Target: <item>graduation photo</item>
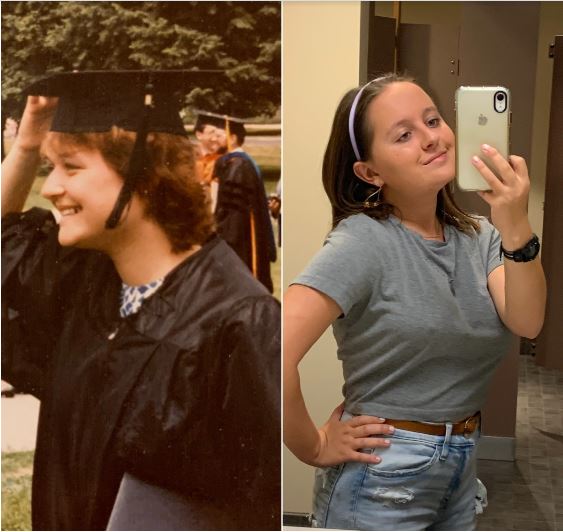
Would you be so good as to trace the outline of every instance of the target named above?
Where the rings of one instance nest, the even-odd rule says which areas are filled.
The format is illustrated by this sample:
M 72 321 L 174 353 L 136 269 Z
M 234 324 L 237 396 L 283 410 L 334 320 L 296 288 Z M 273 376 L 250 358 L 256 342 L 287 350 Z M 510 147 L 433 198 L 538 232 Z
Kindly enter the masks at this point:
M 2 529 L 25 530 L 279 530 L 281 525 L 280 324 L 278 244 L 267 196 L 279 183 L 280 43 L 280 4 L 276 2 L 32 2 L 2 4 L 2 157 Z

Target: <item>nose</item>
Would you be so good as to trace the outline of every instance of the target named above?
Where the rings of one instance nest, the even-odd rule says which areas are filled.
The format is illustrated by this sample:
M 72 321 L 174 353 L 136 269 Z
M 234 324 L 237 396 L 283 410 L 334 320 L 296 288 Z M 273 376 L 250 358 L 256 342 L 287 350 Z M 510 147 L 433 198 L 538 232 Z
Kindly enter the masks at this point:
M 422 140 L 421 142 L 423 149 L 428 150 L 434 148 L 438 143 L 439 138 L 439 134 L 436 128 L 426 128 L 423 133 Z
M 47 199 L 53 202 L 58 197 L 65 193 L 65 189 L 62 182 L 60 174 L 55 167 L 48 175 L 46 179 L 41 188 L 41 195 Z

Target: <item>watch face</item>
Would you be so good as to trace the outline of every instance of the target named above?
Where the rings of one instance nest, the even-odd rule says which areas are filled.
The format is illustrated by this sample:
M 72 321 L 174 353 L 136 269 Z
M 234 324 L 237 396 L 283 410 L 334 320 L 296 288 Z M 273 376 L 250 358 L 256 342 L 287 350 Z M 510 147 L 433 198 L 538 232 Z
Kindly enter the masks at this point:
M 540 243 L 538 237 L 534 234 L 531 239 L 523 248 L 510 252 L 505 251 L 501 243 L 501 254 L 504 254 L 505 257 L 516 262 L 527 262 L 535 259 L 539 252 L 540 248 Z
M 517 257 L 515 252 L 515 260 L 525 262 L 533 260 L 538 254 L 540 249 L 540 245 L 538 237 L 535 234 L 532 239 L 527 243 L 525 247 L 520 250 Z
M 540 244 L 538 239 L 539 238 L 535 237 L 524 250 L 525 256 L 526 258 L 530 260 L 536 257 L 538 253 L 540 248 Z

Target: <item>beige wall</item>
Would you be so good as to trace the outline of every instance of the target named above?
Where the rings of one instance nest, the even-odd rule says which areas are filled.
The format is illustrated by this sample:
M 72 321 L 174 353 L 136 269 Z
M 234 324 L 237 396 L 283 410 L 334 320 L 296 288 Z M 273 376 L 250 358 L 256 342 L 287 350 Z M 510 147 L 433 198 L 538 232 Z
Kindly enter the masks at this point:
M 554 35 L 563 35 L 563 2 L 542 2 L 540 10 L 540 23 L 538 39 L 536 81 L 536 86 L 534 108 L 534 115 L 532 131 L 532 158 L 530 170 L 531 182 L 531 188 L 529 206 L 529 214 L 532 226 L 535 232 L 541 237 L 543 226 L 543 208 L 545 184 L 545 178 L 549 124 L 553 60 L 548 57 L 548 46 L 553 40 Z
M 288 2 L 283 5 L 283 176 L 284 214 L 283 275 L 285 287 L 300 272 L 322 244 L 324 237 L 330 229 L 330 207 L 321 185 L 321 172 L 322 158 L 329 134 L 333 115 L 340 97 L 350 88 L 357 85 L 359 68 L 360 2 L 325 3 L 305 2 Z M 317 343 L 300 366 L 305 399 L 315 422 L 321 424 L 342 399 L 340 392 L 342 382 L 340 366 L 335 355 L 335 346 L 330 330 Z M 284 449 L 284 512 L 309 512 L 311 508 L 313 469 L 300 463 L 288 451 Z

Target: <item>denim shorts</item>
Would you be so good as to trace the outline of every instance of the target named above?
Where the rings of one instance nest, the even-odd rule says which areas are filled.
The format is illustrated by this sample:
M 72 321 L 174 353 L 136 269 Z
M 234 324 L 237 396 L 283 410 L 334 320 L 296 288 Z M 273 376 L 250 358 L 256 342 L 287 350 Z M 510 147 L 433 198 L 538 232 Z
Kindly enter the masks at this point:
M 392 441 L 388 448 L 377 448 L 364 451 L 379 455 L 382 460 L 377 464 L 365 464 L 357 462 L 349 462 L 332 467 L 316 469 L 313 506 L 313 525 L 322 528 L 368 530 L 475 530 L 475 499 L 477 490 L 476 469 L 476 445 L 479 438 L 479 429 L 469 435 L 456 435 L 436 436 L 396 429 L 393 435 L 385 436 Z

